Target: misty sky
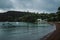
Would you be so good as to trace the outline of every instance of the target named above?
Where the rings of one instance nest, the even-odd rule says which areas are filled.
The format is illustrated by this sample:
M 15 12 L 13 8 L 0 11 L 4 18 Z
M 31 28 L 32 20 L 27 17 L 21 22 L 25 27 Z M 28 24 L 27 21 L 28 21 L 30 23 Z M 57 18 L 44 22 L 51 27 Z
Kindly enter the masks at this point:
M 25 11 L 38 12 L 56 12 L 58 7 L 60 6 L 60 0 L 0 0 L 0 12 L 2 12 L 10 10 L 21 11 Z

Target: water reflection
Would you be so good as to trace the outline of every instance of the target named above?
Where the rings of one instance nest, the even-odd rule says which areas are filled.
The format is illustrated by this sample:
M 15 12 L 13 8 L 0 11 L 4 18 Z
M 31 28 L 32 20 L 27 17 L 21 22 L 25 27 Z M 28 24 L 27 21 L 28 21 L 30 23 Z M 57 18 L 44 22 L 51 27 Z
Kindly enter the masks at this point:
M 10 34 L 12 30 L 6 29 L 0 29 L 1 34 L 0 32 L 1 35 L 0 36 L 0 40 L 7 40 L 7 39 Z
M 50 32 L 54 31 L 55 29 L 55 28 L 49 25 L 47 28 L 46 26 L 44 27 L 35 26 L 38 24 L 31 24 L 31 23 L 27 25 L 29 26 L 26 26 L 27 23 L 20 23 L 17 25 L 15 24 L 17 23 L 10 23 L 12 24 L 16 26 L 17 27 L 12 28 L 14 27 L 8 28 L 2 28 L 1 26 L 0 31 L 0 40 L 37 40 L 41 38 L 45 35 L 49 33 Z M 19 28 L 18 26 L 19 24 L 20 26 Z M 0 26 L 2 24 L 1 22 Z M 22 26 L 24 26 L 25 24 L 25 27 Z

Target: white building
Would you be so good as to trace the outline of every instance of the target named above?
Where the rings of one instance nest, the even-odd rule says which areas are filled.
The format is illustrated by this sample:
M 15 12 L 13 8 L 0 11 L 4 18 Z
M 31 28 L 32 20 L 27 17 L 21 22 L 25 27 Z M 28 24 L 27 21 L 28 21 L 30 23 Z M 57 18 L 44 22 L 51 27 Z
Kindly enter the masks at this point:
M 40 24 L 40 23 L 43 24 L 48 22 L 46 20 L 38 19 L 37 18 L 37 23 Z

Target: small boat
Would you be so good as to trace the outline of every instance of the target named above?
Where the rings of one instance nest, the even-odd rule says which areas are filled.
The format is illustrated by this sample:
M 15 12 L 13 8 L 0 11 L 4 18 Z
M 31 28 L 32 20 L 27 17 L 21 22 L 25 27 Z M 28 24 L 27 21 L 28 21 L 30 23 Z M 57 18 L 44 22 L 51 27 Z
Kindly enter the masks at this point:
M 19 23 L 20 22 L 16 22 L 17 26 Z
M 9 23 L 3 23 L 2 26 L 4 28 L 10 28 L 17 27 Z

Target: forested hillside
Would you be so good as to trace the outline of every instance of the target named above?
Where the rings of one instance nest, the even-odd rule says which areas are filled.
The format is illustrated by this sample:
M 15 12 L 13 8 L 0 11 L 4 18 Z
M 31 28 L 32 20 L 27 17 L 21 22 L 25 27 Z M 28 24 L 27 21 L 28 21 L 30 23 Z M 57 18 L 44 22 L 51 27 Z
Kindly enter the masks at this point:
M 48 20 L 46 21 L 60 21 L 60 7 L 59 7 L 56 13 L 37 13 L 27 12 L 15 11 L 9 11 L 4 13 L 0 13 L 0 22 L 10 21 L 11 22 L 22 22 L 20 21 L 25 22 L 34 22 L 38 19 L 43 19 L 41 20 L 46 19 Z

